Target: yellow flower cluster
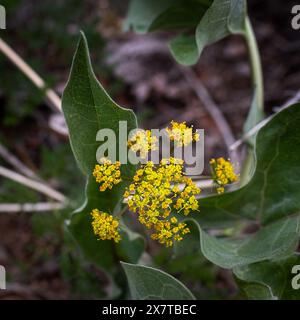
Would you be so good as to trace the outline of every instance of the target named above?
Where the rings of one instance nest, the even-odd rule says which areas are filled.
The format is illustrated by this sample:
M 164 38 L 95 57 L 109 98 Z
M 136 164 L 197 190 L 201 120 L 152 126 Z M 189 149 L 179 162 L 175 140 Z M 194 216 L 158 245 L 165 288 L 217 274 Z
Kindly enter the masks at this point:
M 219 194 L 224 193 L 225 189 L 224 186 L 236 182 L 238 179 L 238 175 L 234 172 L 234 168 L 231 162 L 221 157 L 221 158 L 216 159 L 212 159 L 211 158 L 210 163 L 212 174 L 213 179 L 218 186 L 217 191 Z
M 166 128 L 166 130 L 171 140 L 175 142 L 176 146 L 180 147 L 189 145 L 191 142 L 200 140 L 199 139 L 199 134 L 197 133 L 193 133 L 193 131 L 192 127 L 187 127 L 186 122 L 180 123 L 173 121 L 171 121 L 171 127 Z
M 170 213 L 174 211 L 181 213 L 186 216 L 192 211 L 196 211 L 200 208 L 196 197 L 201 191 L 190 178 L 186 177 L 183 172 L 184 164 L 184 160 L 172 158 L 161 160 L 160 164 L 156 165 L 151 161 L 149 161 L 137 170 L 129 187 L 125 189 L 124 198 L 127 203 L 130 210 L 138 215 L 139 222 L 147 228 L 152 230 L 151 238 L 168 247 L 173 245 L 177 241 L 181 241 L 184 235 L 190 232 L 186 224 L 180 221 Z M 91 213 L 93 219 L 92 223 L 92 227 L 95 234 L 100 240 L 114 240 L 117 244 L 121 239 L 119 232 L 119 221 L 110 214 L 94 209 Z M 122 181 L 120 168 L 122 164 L 118 161 L 113 164 L 108 158 L 101 158 L 101 164 L 96 164 L 93 172 L 93 176 L 100 185 L 100 191 L 104 191 L 110 189 Z M 230 161 L 223 158 L 219 158 L 210 160 L 212 177 L 217 186 L 217 192 L 222 194 L 225 190 L 225 186 L 238 180 L 238 175 L 235 173 L 234 168 Z M 128 141 L 129 148 L 133 151 L 139 153 L 140 157 L 145 159 L 150 150 L 157 150 L 156 142 L 157 138 L 148 130 L 138 130 Z M 176 146 L 186 146 L 193 142 L 199 140 L 199 135 L 193 132 L 192 128 L 187 126 L 185 122 L 179 123 L 172 121 L 170 127 L 165 129 L 173 142 L 174 140 Z
M 159 243 L 164 244 L 168 247 L 172 246 L 173 245 L 173 241 L 179 241 L 184 240 L 182 236 L 190 232 L 189 228 L 187 228 L 185 223 L 178 223 L 178 220 L 174 217 L 172 217 L 169 222 L 166 220 L 157 222 L 155 226 L 155 228 L 156 232 L 151 235 L 151 239 L 159 241 Z
M 104 191 L 107 189 L 112 189 L 113 186 L 121 182 L 121 175 L 120 168 L 121 164 L 118 160 L 117 162 L 113 164 L 109 159 L 105 158 L 101 158 L 100 160 L 101 164 L 99 165 L 100 164 L 95 165 L 94 172 L 93 170 L 93 175 L 96 179 L 96 183 L 97 182 L 101 184 L 99 188 L 100 191 Z
M 158 240 L 161 243 L 171 247 L 174 241 L 181 241 L 183 235 L 189 232 L 189 230 L 184 223 L 178 223 L 177 218 L 170 218 L 172 207 L 179 211 L 183 211 L 186 216 L 192 210 L 198 210 L 199 206 L 195 196 L 202 191 L 188 178 L 183 175 L 183 160 L 171 158 L 162 160 L 159 166 L 156 166 L 150 161 L 138 170 L 133 178 L 133 182 L 125 192 L 124 197 L 127 201 L 130 210 L 139 214 L 139 221 L 149 229 L 154 229 L 155 233 L 151 237 Z
M 152 150 L 157 150 L 156 141 L 157 143 L 157 137 L 153 136 L 150 130 L 137 130 L 134 134 L 128 141 L 128 145 L 132 151 L 137 152 L 139 152 L 140 157 L 144 159 L 146 158 L 149 151 Z
M 100 240 L 114 240 L 117 244 L 121 239 L 120 235 L 118 231 L 119 222 L 111 215 L 107 213 L 99 211 L 98 209 L 94 209 L 91 213 L 93 219 L 92 224 L 93 230 L 96 236 L 98 236 Z

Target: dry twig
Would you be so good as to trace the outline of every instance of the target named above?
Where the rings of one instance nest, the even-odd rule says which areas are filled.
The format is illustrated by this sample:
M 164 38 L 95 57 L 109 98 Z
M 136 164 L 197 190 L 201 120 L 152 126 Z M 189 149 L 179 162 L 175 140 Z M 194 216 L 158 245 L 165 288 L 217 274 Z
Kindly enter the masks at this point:
M 8 213 L 29 212 L 42 212 L 58 210 L 62 209 L 66 206 L 62 203 L 50 203 L 44 202 L 46 203 L 26 203 L 22 204 L 12 203 L 6 203 L 0 204 L 0 214 L 1 212 Z
M 227 147 L 229 154 L 230 152 L 230 157 L 233 162 L 238 162 L 238 157 L 236 152 L 229 147 L 235 142 L 235 139 L 231 129 L 227 121 L 209 93 L 205 87 L 195 74 L 192 69 L 181 67 L 182 72 L 184 76 L 195 93 L 200 100 L 207 111 L 215 122 L 219 131 L 222 136 Z
M 49 197 L 60 202 L 65 203 L 67 199 L 64 195 L 50 187 L 41 182 L 33 180 L 15 172 L 6 168 L 2 166 L 0 166 L 0 175 L 7 178 L 24 185 L 32 189 L 44 194 Z
M 245 142 L 251 137 L 257 133 L 264 126 L 279 112 L 293 104 L 294 104 L 300 101 L 300 91 L 298 91 L 294 96 L 287 101 L 281 106 L 276 108 L 274 108 L 275 113 L 260 122 L 252 128 L 245 134 L 239 139 L 233 143 L 230 147 L 230 150 L 233 151 L 235 150 Z
M 7 44 L 4 40 L 0 38 L 0 51 L 12 62 L 35 84 L 40 90 L 45 91 L 45 94 L 47 98 L 51 104 L 51 107 L 53 107 L 60 112 L 61 112 L 61 100 L 59 96 L 51 89 L 48 89 L 44 81 L 26 62 Z
M 28 177 L 37 180 L 41 180 L 33 171 L 26 166 L 16 157 L 0 143 L 0 156 L 6 161 L 10 164 L 18 171 Z

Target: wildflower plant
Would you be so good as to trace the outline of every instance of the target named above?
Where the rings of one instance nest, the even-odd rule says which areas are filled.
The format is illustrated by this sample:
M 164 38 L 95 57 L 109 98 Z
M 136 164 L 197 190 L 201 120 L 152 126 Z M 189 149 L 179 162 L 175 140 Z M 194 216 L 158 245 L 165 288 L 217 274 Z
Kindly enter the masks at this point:
M 136 172 L 133 181 L 125 191 L 124 196 L 131 211 L 138 214 L 138 221 L 149 229 L 154 229 L 155 231 L 150 238 L 157 240 L 162 244 L 168 246 L 172 246 L 174 241 L 182 241 L 183 235 L 190 232 L 185 223 L 180 223 L 176 218 L 171 215 L 172 211 L 182 212 L 187 216 L 192 210 L 197 211 L 199 206 L 195 196 L 199 194 L 201 190 L 193 183 L 191 179 L 184 176 L 183 171 L 183 161 L 179 159 L 172 158 L 168 159 L 163 159 L 157 167 L 150 161 Z M 183 185 L 181 191 L 180 184 Z
M 118 229 L 119 225 L 119 224 L 118 220 L 113 217 L 113 216 L 109 214 L 104 212 L 100 212 L 98 209 L 94 209 L 91 213 L 93 219 L 92 224 L 93 230 L 95 234 L 99 239 L 100 240 L 114 240 L 117 244 L 121 239 Z
M 238 181 L 238 175 L 235 173 L 234 168 L 231 162 L 221 157 L 222 158 L 215 159 L 211 159 L 210 162 L 212 177 L 214 181 L 217 185 L 217 191 L 219 194 L 224 193 L 225 189 L 224 187 L 229 184 L 231 184 Z
M 101 164 L 96 164 L 94 169 L 93 171 L 93 175 L 95 178 L 96 182 L 100 184 L 99 190 L 101 191 L 105 191 L 107 189 L 112 189 L 114 185 L 116 185 L 121 182 L 121 175 L 120 168 L 121 164 L 118 160 L 116 163 L 112 163 L 109 159 L 103 158 L 101 158 L 100 161 Z
M 161 160 L 159 164 L 155 164 L 147 158 L 150 151 L 155 150 L 157 141 L 150 132 L 139 129 L 134 113 L 117 105 L 107 94 L 93 73 L 85 35 L 81 35 L 73 62 L 71 74 L 63 98 L 63 110 L 69 130 L 72 149 L 79 166 L 87 178 L 86 199 L 83 205 L 75 211 L 67 226 L 86 258 L 104 270 L 115 287 L 120 276 L 120 260 L 128 280 L 132 298 L 145 299 L 149 297 L 164 299 L 173 298 L 169 292 L 180 292 L 177 298 L 194 298 L 192 293 L 182 284 L 171 276 L 157 269 L 142 265 L 140 261 L 148 243 L 153 240 L 174 250 L 174 256 L 184 247 L 183 253 L 189 250 L 191 241 L 197 240 L 197 251 L 213 264 L 232 271 L 242 292 L 250 298 L 276 299 L 290 297 L 299 297 L 299 292 L 291 291 L 289 284 L 290 265 L 300 262 L 296 251 L 299 243 L 300 227 L 300 133 L 299 128 L 300 106 L 296 104 L 284 109 L 254 130 L 263 117 L 263 87 L 259 54 L 250 21 L 247 15 L 246 1 L 241 0 L 177 1 L 131 0 L 127 22 L 127 26 L 138 32 L 149 32 L 155 30 L 173 30 L 178 34 L 169 44 L 172 54 L 179 63 L 189 65 L 197 62 L 205 46 L 231 34 L 240 34 L 248 43 L 253 73 L 253 101 L 244 128 L 245 140 L 248 156 L 239 174 L 236 169 L 236 164 L 222 157 L 210 160 L 212 184 L 203 186 L 184 174 L 184 162 L 176 157 Z M 128 131 L 136 132 L 127 141 L 126 148 L 146 159 L 143 164 L 121 163 L 118 153 L 116 159 L 103 159 L 97 164 L 95 157 L 100 142 L 95 143 L 96 134 L 100 128 L 109 128 L 118 135 L 120 121 L 127 121 Z M 166 130 L 175 147 L 183 147 L 203 138 L 195 133 L 187 124 L 173 121 Z M 153 286 L 153 278 L 157 278 L 171 290 L 163 290 L 163 286 Z M 283 280 L 279 283 L 277 277 L 278 269 Z M 248 234 L 246 226 L 250 226 L 254 232 Z M 226 190 L 227 185 L 235 185 L 230 190 Z M 146 290 L 138 290 L 141 283 Z

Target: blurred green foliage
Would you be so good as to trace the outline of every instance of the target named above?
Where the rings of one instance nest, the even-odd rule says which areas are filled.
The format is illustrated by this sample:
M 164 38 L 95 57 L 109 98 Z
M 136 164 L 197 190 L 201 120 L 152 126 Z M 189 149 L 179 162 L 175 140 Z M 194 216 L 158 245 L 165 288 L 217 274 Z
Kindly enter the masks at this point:
M 96 61 L 95 65 L 100 69 L 104 42 L 97 30 L 99 22 L 99 17 L 96 1 L 66 0 L 68 1 L 54 0 L 37 1 L 33 0 L 5 0 L 0 2 L 6 7 L 7 15 L 7 29 L 1 32 L 1 37 L 20 54 L 27 63 L 42 76 L 49 86 L 60 84 L 66 78 L 74 49 L 76 45 L 79 30 L 83 29 L 91 40 L 91 48 L 95 55 Z M 4 56 L 0 53 L 0 68 L 1 72 L 0 85 L 0 95 L 4 100 L 4 107 L 1 111 L 2 124 L 8 126 L 17 125 L 25 116 L 30 116 L 33 112 L 43 101 L 43 94 L 38 90 Z
M 36 88 L 6 57 L 0 53 L 0 98 L 1 142 L 13 152 L 15 147 L 10 143 L 22 144 L 25 149 L 27 138 L 32 139 L 27 130 L 31 123 L 31 119 L 40 122 L 28 131 L 38 130 L 36 134 L 35 149 L 27 150 L 38 171 L 40 176 L 71 199 L 70 207 L 63 210 L 29 215 L 33 231 L 36 236 L 50 239 L 51 245 L 59 247 L 56 258 L 47 256 L 46 251 L 42 259 L 46 261 L 55 258 L 61 269 L 61 275 L 71 285 L 72 297 L 91 298 L 101 298 L 105 296 L 103 289 L 109 281 L 99 270 L 83 260 L 72 237 L 65 230 L 65 220 L 69 218 L 75 208 L 83 202 L 82 193 L 85 182 L 77 167 L 68 142 L 49 136 L 49 132 L 43 129 L 43 123 L 38 120 L 46 117 L 49 112 L 48 108 L 40 108 L 44 101 L 43 93 Z M 109 77 L 111 71 L 103 63 L 105 42 L 99 31 L 100 18 L 99 3 L 94 1 L 66 0 L 46 0 L 42 1 L 30 0 L 5 0 L 0 3 L 5 6 L 7 14 L 7 29 L 2 31 L 0 35 L 46 82 L 48 86 L 54 88 L 60 94 L 68 76 L 74 50 L 76 46 L 80 29 L 84 30 L 90 41 L 90 46 L 95 67 L 95 72 L 103 77 Z M 46 200 L 44 196 L 28 188 L 7 179 L 1 179 L 0 188 L 0 203 L 34 203 Z M 122 90 L 123 84 L 119 81 L 114 81 L 109 89 L 112 95 L 117 94 Z M 25 274 L 30 271 L 26 261 L 14 261 Z M 28 250 L 39 250 L 32 245 Z M 1 166 L 7 164 L 0 159 Z
M 219 268 L 207 260 L 203 255 L 199 247 L 199 237 L 194 225 L 190 225 L 191 233 L 187 235 L 185 240 L 176 245 L 173 250 L 166 248 L 161 248 L 154 257 L 154 263 L 168 273 L 172 274 L 179 280 L 190 288 L 197 299 L 223 299 L 229 295 L 224 288 L 219 288 L 215 285 L 218 281 L 218 276 Z

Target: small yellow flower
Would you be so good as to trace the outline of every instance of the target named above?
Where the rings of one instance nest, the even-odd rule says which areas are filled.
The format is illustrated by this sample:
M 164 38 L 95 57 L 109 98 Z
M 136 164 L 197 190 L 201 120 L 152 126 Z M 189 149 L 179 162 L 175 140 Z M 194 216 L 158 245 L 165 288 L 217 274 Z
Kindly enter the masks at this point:
M 117 244 L 121 239 L 120 235 L 118 231 L 119 223 L 113 216 L 107 213 L 97 210 L 99 209 L 94 209 L 91 213 L 93 219 L 92 224 L 93 230 L 95 235 L 99 237 L 99 240 L 114 240 Z
M 144 160 L 146 158 L 149 151 L 152 150 L 157 150 L 157 146 L 156 145 L 157 141 L 157 137 L 153 136 L 150 130 L 143 130 L 141 129 L 136 131 L 132 137 L 128 140 L 128 147 L 134 152 L 139 153 L 140 157 Z
M 237 181 L 239 175 L 235 173 L 234 168 L 231 162 L 221 157 L 222 158 L 215 159 L 211 159 L 210 162 L 211 169 L 214 182 L 218 185 L 217 189 L 217 193 L 220 194 L 224 193 L 225 189 L 224 186 L 233 183 Z
M 217 187 L 216 190 L 218 194 L 221 194 L 225 192 L 225 188 L 223 187 Z
M 93 172 L 93 176 L 96 178 L 96 182 L 100 183 L 101 184 L 99 188 L 100 191 L 104 191 L 107 189 L 112 189 L 113 186 L 121 182 L 121 177 L 120 179 L 121 174 L 120 169 L 121 164 L 118 160 L 114 165 L 109 159 L 105 158 L 101 158 L 100 160 L 101 164 L 96 164 Z
M 176 146 L 180 147 L 188 145 L 194 141 L 198 141 L 200 137 L 198 133 L 193 133 L 193 128 L 186 125 L 186 122 L 180 123 L 173 121 L 171 121 L 171 127 L 166 128 L 166 130 L 169 136 L 171 141 L 174 141 Z
M 177 223 L 177 219 L 173 220 L 172 221 L 172 217 L 169 223 L 169 221 L 159 221 L 155 226 L 155 232 L 151 236 L 152 239 L 157 240 L 162 244 L 166 245 L 166 247 L 169 247 L 173 245 L 174 241 L 179 241 L 184 240 L 182 236 L 190 232 L 189 228 L 187 228 L 185 223 Z
M 151 161 L 144 165 L 137 171 L 132 183 L 124 193 L 124 197 L 131 211 L 139 215 L 139 221 L 149 229 L 154 229 L 155 232 L 152 234 L 152 238 L 167 246 L 171 246 L 176 241 L 181 241 L 183 235 L 189 232 L 185 224 L 179 223 L 175 217 L 170 217 L 170 213 L 173 208 L 180 212 L 182 211 L 184 215 L 188 215 L 192 211 L 197 211 L 199 206 L 195 195 L 199 194 L 201 191 L 193 182 L 183 174 L 183 160 L 179 159 L 171 158 L 161 160 L 160 165 L 155 167 Z

